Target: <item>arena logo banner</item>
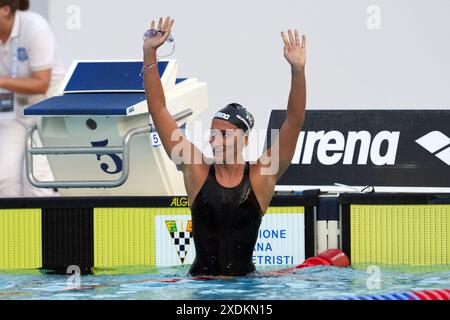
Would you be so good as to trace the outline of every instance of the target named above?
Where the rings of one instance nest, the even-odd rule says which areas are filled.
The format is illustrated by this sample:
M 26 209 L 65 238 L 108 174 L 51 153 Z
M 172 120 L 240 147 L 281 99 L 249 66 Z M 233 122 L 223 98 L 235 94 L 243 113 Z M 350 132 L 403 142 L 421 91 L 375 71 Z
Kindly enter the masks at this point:
M 305 123 L 298 141 L 292 165 L 278 183 L 279 186 L 332 186 L 337 183 L 353 186 L 366 186 L 430 188 L 450 188 L 450 111 L 444 110 L 309 110 L 307 114 Z M 281 128 L 286 116 L 286 110 L 274 110 L 270 117 L 267 143 L 270 147 L 271 130 Z

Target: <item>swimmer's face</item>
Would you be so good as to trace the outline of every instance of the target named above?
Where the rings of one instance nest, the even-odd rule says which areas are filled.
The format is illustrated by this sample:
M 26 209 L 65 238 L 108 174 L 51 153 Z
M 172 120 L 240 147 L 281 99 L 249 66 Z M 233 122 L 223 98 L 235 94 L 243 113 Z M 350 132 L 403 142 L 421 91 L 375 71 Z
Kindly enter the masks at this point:
M 248 135 L 245 134 L 243 130 L 239 129 L 234 125 L 226 121 L 218 119 L 214 119 L 212 123 L 209 141 L 210 142 L 214 157 L 216 163 L 237 163 L 238 155 L 242 155 L 244 149 L 248 143 Z

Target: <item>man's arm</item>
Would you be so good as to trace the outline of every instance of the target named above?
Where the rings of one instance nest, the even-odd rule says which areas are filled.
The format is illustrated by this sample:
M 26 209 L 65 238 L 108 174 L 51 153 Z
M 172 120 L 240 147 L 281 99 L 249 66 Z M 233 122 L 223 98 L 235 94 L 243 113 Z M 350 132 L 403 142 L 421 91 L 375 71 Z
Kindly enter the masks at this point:
M 6 77 L 0 78 L 0 88 L 2 88 L 16 93 L 23 94 L 46 94 L 49 88 L 51 79 L 51 75 L 52 69 L 47 69 L 49 70 L 36 71 L 32 73 L 31 77 L 27 78 L 17 78 Z
M 286 119 L 281 128 L 278 136 L 276 136 L 271 146 L 263 155 L 258 162 L 259 167 L 263 167 L 269 171 L 274 183 L 280 179 L 290 165 L 296 149 L 297 143 L 305 118 L 305 112 L 307 99 L 305 70 L 306 58 L 306 38 L 304 35 L 301 42 L 297 29 L 294 34 L 290 29 L 288 33 L 289 40 L 283 31 L 282 36 L 285 45 L 284 54 L 291 66 L 292 79 Z

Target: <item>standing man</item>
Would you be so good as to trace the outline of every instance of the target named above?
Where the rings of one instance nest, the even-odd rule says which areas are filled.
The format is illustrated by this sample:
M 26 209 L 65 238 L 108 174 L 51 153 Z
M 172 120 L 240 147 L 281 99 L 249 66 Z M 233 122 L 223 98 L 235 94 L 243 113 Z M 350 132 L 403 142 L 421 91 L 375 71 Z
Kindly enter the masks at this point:
M 54 190 L 39 189 L 34 187 L 28 182 L 25 172 L 25 145 L 27 125 L 31 125 L 34 119 L 26 119 L 23 115 L 24 108 L 52 94 L 63 79 L 65 71 L 53 34 L 47 21 L 37 13 L 29 12 L 29 0 L 0 0 L 0 197 L 35 196 L 50 196 L 55 195 Z M 40 180 L 49 181 L 53 179 L 46 157 L 35 157 L 35 174 Z M 35 135 L 35 144 L 40 145 L 39 137 Z

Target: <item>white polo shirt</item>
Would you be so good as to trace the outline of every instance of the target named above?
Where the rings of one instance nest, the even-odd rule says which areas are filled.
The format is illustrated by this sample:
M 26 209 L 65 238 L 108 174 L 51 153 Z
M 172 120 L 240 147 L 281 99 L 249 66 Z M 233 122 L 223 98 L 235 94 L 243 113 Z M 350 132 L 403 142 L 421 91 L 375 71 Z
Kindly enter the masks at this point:
M 0 77 L 8 77 L 12 76 L 13 55 L 13 50 L 17 50 L 17 78 L 26 78 L 31 77 L 32 72 L 52 69 L 52 73 L 50 87 L 49 91 L 59 85 L 65 76 L 65 68 L 56 43 L 55 38 L 48 22 L 39 14 L 33 12 L 17 10 L 14 23 L 10 38 L 4 44 L 0 39 Z M 15 94 L 17 98 L 28 98 L 28 104 L 33 103 L 45 97 L 45 95 L 27 95 Z

